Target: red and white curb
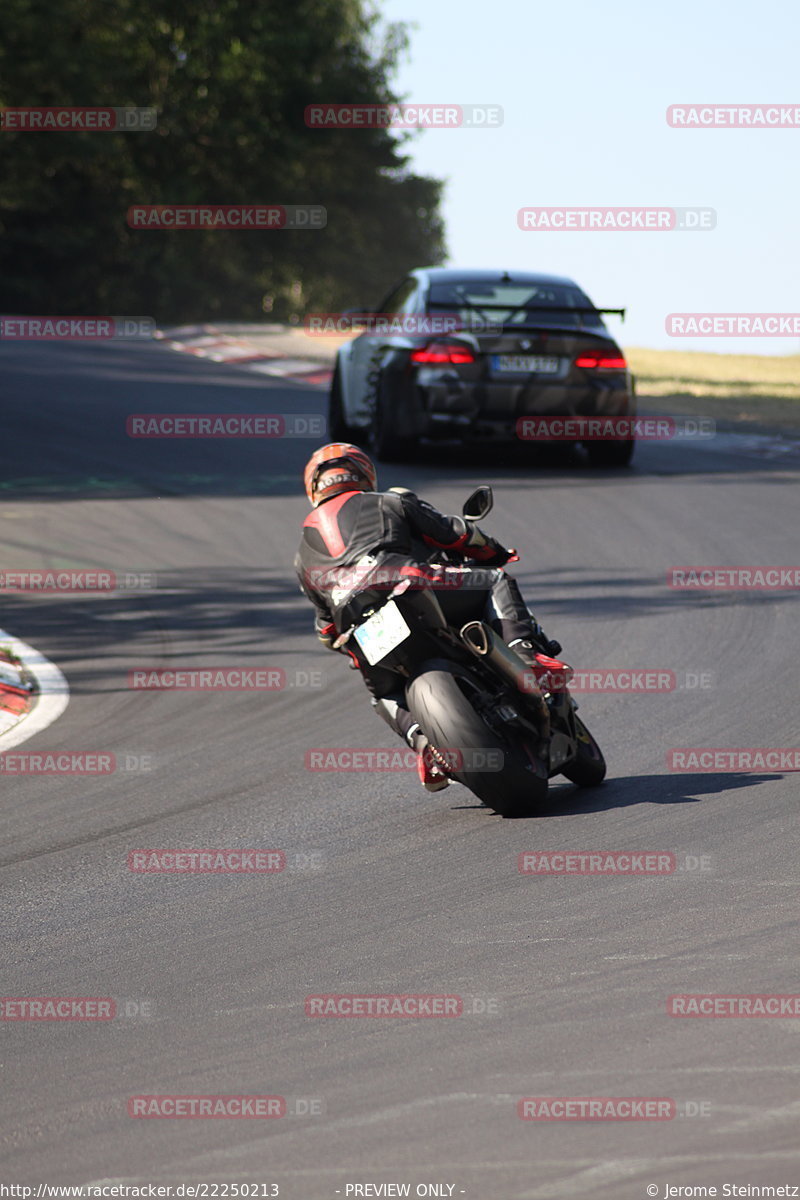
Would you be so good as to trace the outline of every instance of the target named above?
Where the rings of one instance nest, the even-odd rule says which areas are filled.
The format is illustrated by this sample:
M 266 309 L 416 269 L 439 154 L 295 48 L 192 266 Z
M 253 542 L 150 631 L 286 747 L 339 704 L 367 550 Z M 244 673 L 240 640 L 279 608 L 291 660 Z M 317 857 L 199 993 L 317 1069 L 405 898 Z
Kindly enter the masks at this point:
M 200 325 L 157 330 L 154 336 L 169 349 L 211 361 L 240 367 L 263 374 L 294 379 L 314 386 L 328 387 L 333 371 L 323 364 L 305 359 L 267 352 L 243 336 L 228 334 L 211 325 Z
M 65 677 L 58 667 L 33 647 L 0 629 L 0 755 L 40 732 L 62 715 L 69 702 L 69 687 Z

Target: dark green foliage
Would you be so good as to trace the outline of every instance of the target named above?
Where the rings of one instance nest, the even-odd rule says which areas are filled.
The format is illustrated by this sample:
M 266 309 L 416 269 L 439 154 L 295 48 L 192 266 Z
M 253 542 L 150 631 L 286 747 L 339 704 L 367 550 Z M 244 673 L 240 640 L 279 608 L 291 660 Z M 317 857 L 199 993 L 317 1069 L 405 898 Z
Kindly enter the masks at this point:
M 313 102 L 387 103 L 396 100 L 387 81 L 404 43 L 403 27 L 391 26 L 379 37 L 377 18 L 358 0 L 50 0 L 4 0 L 0 38 L 0 105 L 13 107 L 47 105 L 156 107 L 157 131 L 142 133 L 0 132 L 0 310 L 7 313 L 118 314 L 152 315 L 161 323 L 215 317 L 262 319 L 264 296 L 272 298 L 267 319 L 284 320 L 306 311 L 335 309 L 372 302 L 411 265 L 440 262 L 444 255 L 439 182 L 412 174 L 397 135 L 381 130 L 312 130 L 304 125 L 304 107 Z M 329 213 L 325 231 L 133 231 L 125 222 L 130 205 L 203 203 L 323 204 Z

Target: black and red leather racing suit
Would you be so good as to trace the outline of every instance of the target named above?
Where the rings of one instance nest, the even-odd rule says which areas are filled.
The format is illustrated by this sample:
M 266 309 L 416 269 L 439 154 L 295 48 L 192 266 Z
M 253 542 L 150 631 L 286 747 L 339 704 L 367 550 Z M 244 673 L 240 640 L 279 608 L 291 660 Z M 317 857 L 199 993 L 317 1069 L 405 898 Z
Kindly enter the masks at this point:
M 405 575 L 430 580 L 447 619 L 457 625 L 473 619 L 486 619 L 506 642 L 535 638 L 536 628 L 515 580 L 496 565 L 507 561 L 507 552 L 461 516 L 446 516 L 405 488 L 383 493 L 355 491 L 342 492 L 321 504 L 306 517 L 295 565 L 301 589 L 314 606 L 316 634 L 327 647 L 374 601 L 375 593 L 368 585 L 376 577 L 400 579 Z M 415 728 L 405 703 L 400 676 L 385 668 L 361 666 L 362 676 L 380 715 L 405 739 Z M 431 563 L 441 549 L 481 567 L 478 586 L 436 588 Z M 470 566 L 446 568 L 464 573 Z

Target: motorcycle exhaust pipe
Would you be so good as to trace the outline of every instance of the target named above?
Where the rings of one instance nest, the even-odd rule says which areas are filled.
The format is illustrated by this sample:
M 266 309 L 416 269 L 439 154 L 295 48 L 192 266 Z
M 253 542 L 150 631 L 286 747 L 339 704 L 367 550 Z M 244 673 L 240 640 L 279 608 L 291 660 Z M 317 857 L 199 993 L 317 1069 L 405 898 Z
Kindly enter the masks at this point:
M 539 719 L 544 737 L 549 736 L 550 714 L 532 668 L 503 641 L 488 624 L 480 621 L 471 621 L 460 629 L 460 636 L 467 647 L 476 657 L 486 659 L 507 682 L 530 699 Z

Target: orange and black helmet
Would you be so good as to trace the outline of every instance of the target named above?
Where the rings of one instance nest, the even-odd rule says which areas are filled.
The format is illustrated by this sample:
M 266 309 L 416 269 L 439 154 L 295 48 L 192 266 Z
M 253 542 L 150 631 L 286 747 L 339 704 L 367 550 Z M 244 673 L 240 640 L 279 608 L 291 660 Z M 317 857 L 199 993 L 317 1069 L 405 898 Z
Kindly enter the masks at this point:
M 377 480 L 375 467 L 368 455 L 356 446 L 348 443 L 337 442 L 324 445 L 312 455 L 304 469 L 304 484 L 310 503 L 314 507 L 336 495 L 349 490 L 375 491 Z

